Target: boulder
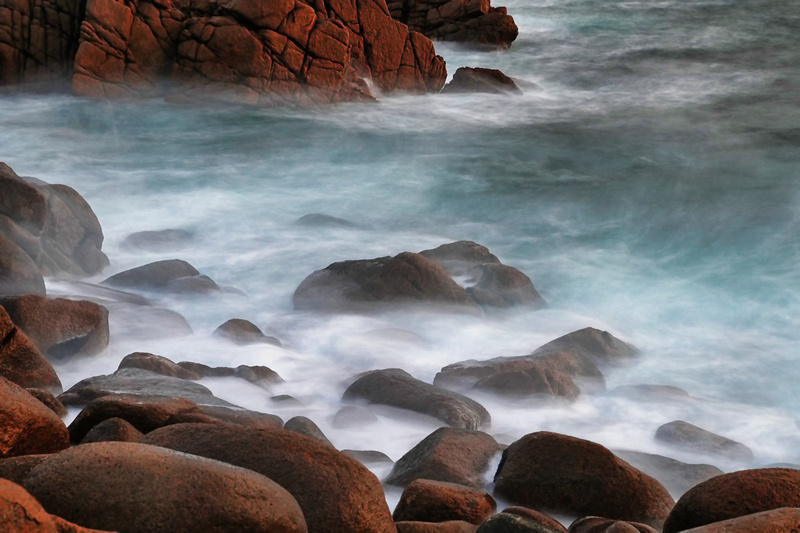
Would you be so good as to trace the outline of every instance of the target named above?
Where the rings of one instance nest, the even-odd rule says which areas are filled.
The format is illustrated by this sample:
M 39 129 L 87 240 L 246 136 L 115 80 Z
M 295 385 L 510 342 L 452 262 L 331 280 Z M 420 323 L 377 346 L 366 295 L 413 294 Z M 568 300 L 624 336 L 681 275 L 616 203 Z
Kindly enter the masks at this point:
M 333 427 L 338 429 L 359 428 L 374 424 L 378 422 L 377 416 L 366 407 L 355 405 L 349 405 L 341 408 L 334 416 L 332 423 Z
M 62 385 L 50 362 L 46 359 L 33 342 L 21 329 L 14 324 L 4 308 L 0 305 L 0 376 L 22 387 L 29 388 L 41 388 L 61 392 Z
M 51 185 L 32 178 L 21 178 L 6 164 L 0 162 L 0 231 L 26 253 L 44 276 L 62 273 L 82 277 L 98 273 L 108 265 L 108 259 L 102 251 L 103 233 L 97 218 L 88 203 L 73 189 L 64 185 Z M 27 281 L 38 286 L 38 278 L 33 274 Z M 66 10 L 56 9 L 68 17 L 71 10 L 65 6 Z M 9 22 L 0 18 L 0 35 L 3 27 Z M 44 290 L 34 290 L 38 294 L 44 294 Z M 32 39 L 22 39 L 17 45 Z M 44 33 L 36 36 L 45 40 Z M 31 12 L 28 17 L 37 18 Z M 0 57 L 4 54 L 0 45 Z M 66 5 L 69 0 L 60 0 Z M 21 3 L 14 8 L 23 8 Z M 4 283 L 0 277 L 0 284 Z
M 49 453 L 69 448 L 69 435 L 66 427 L 59 416 L 16 384 L 0 377 L 0 458 L 32 454 Z
M 439 428 L 429 435 L 397 461 L 385 482 L 394 485 L 405 486 L 419 478 L 449 482 L 479 488 L 484 486 L 484 475 L 499 447 L 494 438 L 483 432 L 464 429 L 448 428 Z
M 118 369 L 129 368 L 136 368 L 175 378 L 191 380 L 198 380 L 202 378 L 202 375 L 189 369 L 183 367 L 165 357 L 145 352 L 135 352 L 125 356 L 119 364 Z
M 419 254 L 405 252 L 393 257 L 383 257 L 374 259 L 338 262 L 311 274 L 297 288 L 293 297 L 294 307 L 299 310 L 318 310 L 334 312 L 365 312 L 388 305 L 411 304 L 477 311 L 478 306 L 465 290 L 456 283 L 441 266 Z
M 0 479 L 4 479 L 9 480 L 17 484 L 21 484 L 28 473 L 50 455 L 48 452 L 44 454 L 36 454 L 24 455 L 0 459 Z
M 46 291 L 43 277 L 36 264 L 30 256 L 11 239 L 0 233 L 0 295 L 35 294 L 44 295 Z M 2 215 L 0 215 L 0 223 L 2 223 Z
M 221 325 L 214 331 L 214 335 L 228 340 L 238 345 L 259 344 L 259 343 L 270 344 L 277 346 L 281 346 L 280 341 L 273 337 L 265 335 L 256 325 L 249 321 L 242 319 L 230 319 Z
M 705 525 L 747 515 L 784 507 L 800 507 L 800 471 L 786 468 L 767 468 L 738 471 L 717 476 L 701 483 L 692 488 L 679 499 L 664 525 L 663 533 L 675 533 Z
M 62 419 L 67 416 L 68 412 L 67 408 L 50 392 L 47 390 L 36 388 L 25 388 L 26 391 L 50 409 Z
M 397 369 L 384 369 L 365 373 L 347 388 L 343 396 L 343 401 L 350 402 L 365 401 L 374 404 L 386 405 L 415 412 L 436 418 L 455 428 L 474 429 L 487 428 L 490 424 L 491 418 L 487 410 L 477 402 L 457 393 L 434 386 L 418 380 L 403 370 Z
M 226 367 L 212 367 L 199 363 L 182 361 L 176 364 L 179 366 L 202 377 L 236 377 L 244 379 L 257 385 L 266 387 L 276 384 L 285 382 L 276 372 L 265 366 L 261 366 L 241 365 L 236 368 Z
M 504 511 L 491 517 L 479 527 L 476 533 L 564 533 L 565 529 L 561 526 L 551 526 L 549 521 L 545 523 L 535 518 L 530 517 L 523 514 L 509 513 Z
M 693 533 L 794 533 L 800 530 L 800 509 L 787 507 L 770 510 L 712 523 L 685 531 Z
M 664 487 L 656 480 L 627 464 L 601 445 L 578 438 L 547 432 L 537 432 L 525 436 L 512 444 L 505 450 L 495 478 L 495 493 L 504 499 L 532 508 L 569 515 L 585 516 L 592 515 L 644 523 L 660 529 L 675 502 Z
M 723 474 L 722 470 L 712 465 L 706 464 L 690 464 L 681 462 L 671 458 L 659 455 L 625 450 L 613 450 L 616 455 L 636 468 L 657 479 L 676 497 L 681 495 L 694 486 L 710 478 Z
M 420 254 L 440 264 L 452 275 L 462 275 L 468 271 L 471 267 L 484 264 L 501 264 L 500 260 L 495 255 L 490 252 L 488 248 L 472 241 L 465 241 L 463 240 L 441 245 L 436 248 L 421 251 Z
M 689 450 L 693 452 L 745 462 L 753 461 L 753 453 L 747 446 L 684 421 L 676 420 L 663 425 L 658 428 L 655 435 L 655 440 L 680 448 Z
M 496 511 L 496 502 L 489 494 L 480 489 L 451 483 L 421 479 L 417 479 L 406 486 L 393 513 L 395 521 L 439 522 L 459 520 L 478 525 L 487 520 Z
M 407 521 L 396 522 L 396 525 L 398 533 L 475 533 L 479 527 L 468 522 L 456 520 L 456 521 L 433 522 Z
M 4 298 L 0 299 L 0 303 L 6 310 L 12 321 L 35 343 L 42 353 L 53 359 L 65 359 L 77 356 L 95 355 L 103 351 L 108 346 L 109 338 L 108 310 L 104 307 L 91 301 L 80 301 L 58 298 L 52 299 L 37 295 L 25 295 Z
M 304 416 L 295 416 L 287 421 L 283 426 L 285 430 L 292 431 L 306 436 L 312 438 L 329 446 L 335 448 L 328 438 L 324 434 L 320 428 L 310 419 Z
M 543 529 L 545 533 L 567 533 L 567 529 L 559 522 L 552 517 L 544 513 L 526 507 L 518 506 L 511 506 L 503 510 L 501 514 L 511 515 L 525 519 L 514 523 L 527 527 L 531 527 Z
M 574 521 L 570 526 L 569 533 L 660 533 L 649 525 L 635 522 L 623 521 L 593 516 L 589 516 Z
M 23 486 L 51 513 L 84 526 L 125 532 L 154 531 L 307 532 L 303 515 L 295 499 L 275 482 L 253 471 L 178 453 L 159 447 L 119 442 L 103 442 L 81 445 L 48 457 L 26 476 Z
M 166 229 L 155 231 L 141 231 L 128 235 L 121 243 L 121 247 L 131 251 L 158 252 L 175 251 L 184 248 L 194 237 L 192 233 L 182 229 Z
M 172 282 L 185 278 L 192 278 L 200 275 L 199 271 L 186 261 L 175 259 L 154 262 L 127 270 L 114 275 L 106 279 L 101 283 L 114 287 L 125 289 L 166 290 Z
M 486 93 L 495 94 L 512 93 L 521 94 L 522 92 L 513 80 L 499 70 L 495 69 L 464 67 L 461 67 L 454 73 L 452 81 L 443 88 L 442 93 Z
M 492 7 L 489 0 L 391 0 L 387 3 L 392 16 L 396 19 L 408 25 L 410 29 L 420 32 L 434 40 L 451 41 L 474 47 L 507 49 L 518 35 L 518 29 L 512 17 L 508 15 L 505 7 Z
M 394 461 L 384 453 L 376 450 L 362 450 L 344 449 L 340 452 L 360 462 L 362 465 L 367 465 L 392 464 Z
M 159 429 L 145 436 L 142 442 L 222 461 L 259 472 L 278 483 L 293 495 L 302 509 L 310 532 L 344 533 L 389 532 L 396 531 L 380 482 L 372 473 L 355 460 L 316 440 L 293 432 L 280 429 L 263 429 L 202 424 L 180 424 Z
M 176 312 L 168 309 L 149 305 L 135 304 L 120 302 L 104 302 L 110 313 L 109 319 L 112 336 L 126 338 L 135 338 L 141 340 L 164 339 L 188 336 L 194 333 L 191 327 L 183 316 Z
M 112 441 L 121 442 L 139 442 L 143 436 L 143 433 L 135 428 L 132 424 L 121 418 L 115 417 L 106 419 L 92 427 L 80 441 L 81 444 Z
M 58 517 L 51 515 L 45 511 L 41 504 L 22 487 L 8 480 L 0 479 L 0 522 L 4 531 L 19 533 L 103 533 L 98 530 L 88 529 L 68 522 Z

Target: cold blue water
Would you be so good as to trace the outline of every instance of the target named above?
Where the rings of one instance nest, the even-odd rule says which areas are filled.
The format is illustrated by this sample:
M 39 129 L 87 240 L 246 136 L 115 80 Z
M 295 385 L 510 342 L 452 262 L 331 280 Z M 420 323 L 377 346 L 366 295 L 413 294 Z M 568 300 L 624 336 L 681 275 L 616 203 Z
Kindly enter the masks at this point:
M 607 330 L 642 349 L 639 361 L 606 371 L 608 392 L 583 395 L 575 404 L 512 403 L 477 395 L 493 415 L 492 433 L 507 441 L 544 428 L 590 439 L 611 447 L 658 453 L 692 462 L 712 462 L 727 470 L 778 463 L 800 463 L 800 269 L 800 6 L 797 2 L 721 1 L 513 0 L 506 5 L 520 27 L 520 36 L 508 52 L 475 52 L 437 43 L 451 74 L 462 65 L 498 68 L 518 80 L 524 95 L 383 95 L 377 103 L 302 109 L 171 106 L 160 101 L 97 103 L 64 96 L 0 97 L 0 158 L 20 174 L 72 185 L 89 201 L 103 225 L 111 268 L 90 281 L 151 261 L 179 256 L 219 283 L 247 293 L 188 298 L 160 298 L 156 304 L 183 313 L 196 334 L 156 339 L 132 331 L 130 316 L 112 318 L 112 344 L 103 355 L 57 367 L 66 387 L 89 375 L 112 372 L 125 354 L 138 350 L 215 365 L 267 364 L 287 380 L 270 391 L 226 379 L 204 380 L 218 395 L 246 407 L 290 417 L 299 414 L 313 418 L 339 448 L 380 449 L 396 460 L 434 428 L 381 411 L 379 424 L 359 431 L 331 426 L 347 377 L 367 369 L 400 367 L 429 382 L 441 367 L 461 360 L 525 354 L 553 338 L 589 325 Z M 504 262 L 526 272 L 551 306 L 542 312 L 520 309 L 485 317 L 400 313 L 366 316 L 325 316 L 292 310 L 291 293 L 308 274 L 335 261 L 418 251 L 463 238 L 484 244 Z M 755 451 L 753 464 L 725 462 L 674 450 L 652 440 L 657 426 L 679 418 L 744 443 Z M 132 231 L 184 228 L 196 235 L 189 247 L 170 254 L 132 253 L 119 245 Z M 285 347 L 236 347 L 208 337 L 219 324 L 232 317 L 247 318 L 282 341 Z M 643 400 L 614 392 L 618 386 L 640 384 L 674 385 L 691 397 Z M 295 221 L 308 213 L 324 213 L 354 222 L 358 228 L 298 226 Z M 52 294 L 74 294 L 78 288 L 53 278 L 47 282 Z M 273 394 L 292 394 L 305 405 L 288 407 L 269 402 Z

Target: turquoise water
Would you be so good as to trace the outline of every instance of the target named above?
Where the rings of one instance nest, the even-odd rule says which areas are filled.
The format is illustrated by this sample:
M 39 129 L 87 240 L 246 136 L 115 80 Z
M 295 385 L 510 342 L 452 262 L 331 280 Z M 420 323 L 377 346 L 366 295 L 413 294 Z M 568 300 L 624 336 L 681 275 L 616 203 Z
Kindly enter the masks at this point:
M 123 251 L 119 242 L 134 231 L 179 227 L 194 231 L 197 241 L 177 254 L 220 283 L 242 289 L 248 297 L 224 295 L 200 299 L 163 299 L 157 303 L 183 313 L 197 333 L 194 337 L 149 340 L 116 335 L 105 355 L 58 369 L 66 386 L 85 376 L 114 370 L 125 353 L 142 350 L 215 364 L 266 363 L 288 380 L 272 393 L 294 394 L 306 402 L 301 412 L 271 404 L 264 391 L 221 380 L 209 384 L 226 399 L 288 418 L 302 413 L 318 422 L 337 446 L 380 449 L 397 458 L 430 431 L 430 427 L 382 416 L 380 431 L 336 430 L 329 425 L 347 377 L 365 369 L 399 366 L 429 381 L 442 366 L 459 360 L 523 354 L 560 335 L 588 325 L 606 329 L 643 349 L 640 362 L 607 371 L 608 386 L 651 383 L 681 386 L 694 400 L 643 402 L 612 394 L 587 395 L 572 405 L 512 405 L 480 396 L 493 416 L 495 433 L 517 437 L 540 428 L 571 433 L 612 446 L 665 454 L 684 460 L 706 460 L 662 447 L 651 439 L 657 426 L 680 417 L 753 447 L 758 465 L 800 461 L 800 399 L 795 389 L 800 373 L 800 68 L 800 3 L 757 2 L 526 0 L 506 4 L 520 26 L 520 37 L 508 52 L 477 53 L 437 43 L 451 74 L 462 65 L 498 68 L 521 81 L 525 95 L 385 96 L 377 103 L 314 109 L 186 108 L 157 101 L 104 103 L 59 96 L 0 97 L 0 157 L 18 173 L 73 186 L 89 200 L 103 225 L 111 268 L 98 278 L 166 256 Z M 523 309 L 485 318 L 401 314 L 325 317 L 291 310 L 291 294 L 306 275 L 335 261 L 421 250 L 462 238 L 481 242 L 508 264 L 525 271 L 552 307 L 535 313 Z M 232 347 L 207 338 L 216 326 L 234 316 L 249 319 L 283 341 L 287 349 Z M 293 224 L 301 215 L 319 212 L 351 220 L 361 228 L 304 228 Z M 413 331 L 416 341 L 391 331 Z M 53 290 L 68 290 L 50 279 Z

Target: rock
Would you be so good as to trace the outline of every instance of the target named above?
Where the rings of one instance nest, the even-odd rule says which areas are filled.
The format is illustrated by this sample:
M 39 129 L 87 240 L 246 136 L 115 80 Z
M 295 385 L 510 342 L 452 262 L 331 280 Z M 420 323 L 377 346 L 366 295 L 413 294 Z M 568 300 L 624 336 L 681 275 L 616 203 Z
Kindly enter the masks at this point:
M 306 436 L 280 429 L 262 429 L 202 424 L 181 424 L 162 428 L 146 435 L 142 442 L 166 447 L 180 451 L 226 462 L 256 471 L 277 482 L 293 495 L 302 509 L 310 532 L 344 533 L 395 532 L 395 527 L 380 484 L 376 477 L 358 462 L 326 445 Z
M 273 481 L 253 471 L 178 453 L 160 447 L 118 442 L 102 442 L 81 445 L 48 457 L 25 477 L 23 486 L 51 513 L 84 526 L 125 532 L 142 531 L 207 531 L 211 525 L 216 531 L 307 532 L 300 508 L 290 494 Z
M 550 527 L 549 523 L 545 524 L 538 520 L 524 515 L 514 513 L 502 512 L 491 517 L 478 528 L 477 533 L 562 533 L 566 530 L 559 524 L 560 527 Z
M 98 273 L 108 265 L 108 259 L 102 251 L 103 233 L 97 218 L 88 203 L 73 189 L 64 185 L 51 185 L 32 178 L 21 178 L 6 164 L 0 162 L 0 231 L 30 257 L 44 276 L 62 273 L 82 277 Z M 24 278 L 26 282 L 35 285 L 38 290 L 30 291 L 37 294 L 44 294 L 43 287 L 39 287 L 37 275 Z M 69 9 L 65 6 L 61 14 L 68 17 Z M 42 32 L 37 36 L 44 39 L 41 44 L 48 42 Z M 0 22 L 0 29 L 8 23 L 3 18 Z M 30 13 L 27 15 L 35 19 L 37 15 Z M 19 43 L 32 41 L 23 38 Z M 0 241 L 0 249 L 5 247 Z M 21 294 L 19 290 L 11 293 Z M 11 272 L 18 271 L 12 267 Z M 21 8 L 21 4 L 13 7 Z
M 500 260 L 490 252 L 488 248 L 472 241 L 458 241 L 450 243 L 444 244 L 436 248 L 421 251 L 420 254 L 440 264 L 452 275 L 463 275 L 470 267 L 485 264 L 501 264 Z
M 488 427 L 492 418 L 483 406 L 471 399 L 454 392 L 439 388 L 416 379 L 401 369 L 385 369 L 365 373 L 347 388 L 343 396 L 343 401 L 352 402 L 360 401 L 391 406 L 416 412 L 436 418 L 455 428 L 476 429 Z
M 69 435 L 66 427 L 59 416 L 20 387 L 4 378 L 0 378 L 0 458 L 24 455 L 55 452 L 69 447 Z
M 522 94 L 522 92 L 513 80 L 497 69 L 476 68 L 468 67 L 460 67 L 454 74 L 452 81 L 443 88 L 442 93 L 487 93 L 496 94 L 511 93 Z
M 365 407 L 361 406 L 352 405 L 341 408 L 334 416 L 332 423 L 333 427 L 338 429 L 355 428 L 361 428 L 378 422 L 377 416 Z
M 675 533 L 705 525 L 747 515 L 784 507 L 800 507 L 800 471 L 792 469 L 778 468 L 767 468 L 739 471 L 721 475 L 700 483 L 688 491 L 679 499 L 664 525 L 663 533 Z
M 335 448 L 328 438 L 324 434 L 320 428 L 310 419 L 304 416 L 296 416 L 288 420 L 284 425 L 284 429 L 290 431 L 305 435 L 331 447 Z
M 28 473 L 50 455 L 48 452 L 44 454 L 36 454 L 24 455 L 0 459 L 0 479 L 5 479 L 17 484 L 21 484 Z
M 365 312 L 390 304 L 414 304 L 476 311 L 478 307 L 466 292 L 453 281 L 444 269 L 434 262 L 419 254 L 405 252 L 393 257 L 384 257 L 375 259 L 338 262 L 311 274 L 296 289 L 293 298 L 295 308 L 299 310 L 318 310 L 334 312 Z
M 121 418 L 114 417 L 106 419 L 92 427 L 80 441 L 81 444 L 112 441 L 121 442 L 139 442 L 143 436 L 143 433 L 135 428 L 132 424 Z
M 175 378 L 190 380 L 198 380 L 202 378 L 202 375 L 179 365 L 165 357 L 149 353 L 141 352 L 135 352 L 125 356 L 120 363 L 118 369 L 129 368 L 136 368 Z
M 479 527 L 464 521 L 447 521 L 435 523 L 430 522 L 410 521 L 395 522 L 398 533 L 475 533 Z
M 0 376 L 22 387 L 29 388 L 41 388 L 61 392 L 62 385 L 50 362 L 46 359 L 33 342 L 11 320 L 4 308 L 0 305 Z
M 106 308 L 93 302 L 62 299 L 51 299 L 37 295 L 26 295 L 0 299 L 0 303 L 6 310 L 11 319 L 37 346 L 44 354 L 53 359 L 66 359 L 76 356 L 96 355 L 107 348 L 109 340 L 109 331 L 108 312 Z
M 394 485 L 405 486 L 419 478 L 449 482 L 479 488 L 484 486 L 484 474 L 498 449 L 498 443 L 488 434 L 478 431 L 450 428 L 440 428 L 429 435 L 397 461 L 385 482 Z
M 213 334 L 219 337 L 224 338 L 236 344 L 243 345 L 263 343 L 277 346 L 281 346 L 280 341 L 273 337 L 267 336 L 256 326 L 252 322 L 242 319 L 230 319 L 218 327 Z
M 665 456 L 625 450 L 613 450 L 616 455 L 636 468 L 657 479 L 674 495 L 680 496 L 691 488 L 699 483 L 723 473 L 720 469 L 712 465 L 704 464 L 687 464 Z
M 597 365 L 606 365 L 633 358 L 639 353 L 637 349 L 616 338 L 609 333 L 592 328 L 585 328 L 563 336 L 540 347 L 529 355 L 512 357 L 500 357 L 483 361 L 464 361 L 446 366 L 435 377 L 434 384 L 448 389 L 465 390 L 475 388 L 511 398 L 528 397 L 534 395 L 556 396 L 571 400 L 576 398 L 581 391 L 575 379 L 582 379 L 582 384 L 597 388 L 604 388 L 604 379 Z
M 271 385 L 285 382 L 276 372 L 265 366 L 259 366 L 241 365 L 237 368 L 223 367 L 212 367 L 199 363 L 181 361 L 177 365 L 189 371 L 204 377 L 239 377 L 257 385 L 267 387 Z
M 382 452 L 373 450 L 360 450 L 344 449 L 340 452 L 355 459 L 364 465 L 391 464 L 394 462 L 389 456 Z
M 686 531 L 693 533 L 792 533 L 797 531 L 800 526 L 800 509 L 794 508 L 779 508 L 716 522 Z
M 495 480 L 495 493 L 502 498 L 529 507 L 564 514 L 582 516 L 593 515 L 644 523 L 660 529 L 674 503 L 666 489 L 657 481 L 619 459 L 601 445 L 581 439 L 549 432 L 538 432 L 527 435 L 510 445 L 504 452 Z
M 143 289 L 148 290 L 167 289 L 171 283 L 183 278 L 192 278 L 200 275 L 199 271 L 187 262 L 179 259 L 173 259 L 154 262 L 118 273 L 104 280 L 103 284 L 125 289 Z
M 753 460 L 752 450 L 742 444 L 711 432 L 689 423 L 680 420 L 676 420 L 660 426 L 656 432 L 655 440 L 695 452 L 739 461 L 748 462 Z
M 62 419 L 67 416 L 68 412 L 67 408 L 50 392 L 46 390 L 37 388 L 27 388 L 24 390 L 51 410 Z
M 192 276 L 183 277 L 169 281 L 166 287 L 168 292 L 179 294 L 205 294 L 220 291 L 220 286 L 210 278 L 204 275 Z
M 589 516 L 574 521 L 570 526 L 569 533 L 660 533 L 656 530 L 648 525 L 635 522 L 621 521 L 599 517 Z
M 69 426 L 70 439 L 75 443 L 81 442 L 90 430 L 100 423 L 111 418 L 120 418 L 130 423 L 140 432 L 146 433 L 166 425 L 192 422 L 199 423 L 230 423 L 247 426 L 280 428 L 283 424 L 279 417 L 245 410 L 228 403 L 231 407 L 208 405 L 200 405 L 184 398 L 176 398 L 160 396 L 126 395 L 115 394 L 100 397 L 89 403 L 78 415 Z
M 142 340 L 164 339 L 181 337 L 193 334 L 193 330 L 184 317 L 178 313 L 168 309 L 146 305 L 134 305 L 116 302 L 103 304 L 109 309 L 109 318 L 111 334 L 115 337 L 134 338 Z
M 458 520 L 464 521 L 477 525 L 487 520 L 494 512 L 496 508 L 496 503 L 492 497 L 483 490 L 456 484 L 422 479 L 417 479 L 406 486 L 394 511 L 393 516 L 396 521 L 440 522 Z
M 474 46 L 504 49 L 508 48 L 518 35 L 518 29 L 512 17 L 508 15 L 505 7 L 491 7 L 489 0 L 473 0 L 466 2 L 450 0 L 390 0 L 387 4 L 393 18 L 407 24 L 410 29 L 420 32 L 434 40 L 452 41 Z
M 133 251 L 157 252 L 176 251 L 182 249 L 191 242 L 194 237 L 192 233 L 182 229 L 166 229 L 155 231 L 143 231 L 134 233 L 127 236 L 121 243 L 121 247 Z
M 328 227 L 351 228 L 357 228 L 359 225 L 344 219 L 324 214 L 316 213 L 311 213 L 303 216 L 295 222 L 296 225 L 310 227 Z
M 0 522 L 6 532 L 29 533 L 102 533 L 97 530 L 92 530 L 78 526 L 46 512 L 39 502 L 22 487 L 10 481 L 0 479 Z
M 567 533 L 567 529 L 559 522 L 547 514 L 529 508 L 518 506 L 511 506 L 503 510 L 501 514 L 513 515 L 524 519 L 524 521 L 517 521 L 516 524 L 521 526 L 543 529 L 545 533 Z
M 43 277 L 36 264 L 18 245 L 0 232 L 0 295 L 35 294 L 44 295 L 46 291 Z M 0 215 L 0 223 L 2 223 L 2 215 Z

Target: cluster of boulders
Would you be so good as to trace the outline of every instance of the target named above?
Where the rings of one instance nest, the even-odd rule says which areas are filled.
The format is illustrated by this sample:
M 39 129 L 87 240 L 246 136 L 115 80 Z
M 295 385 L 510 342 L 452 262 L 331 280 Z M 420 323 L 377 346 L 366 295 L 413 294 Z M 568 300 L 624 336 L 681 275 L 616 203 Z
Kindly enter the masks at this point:
M 378 92 L 439 92 L 446 80 L 445 62 L 435 51 L 431 38 L 507 47 L 517 36 L 517 27 L 504 8 L 491 8 L 489 0 L 420 2 L 405 0 L 388 5 L 384 0 L 44 0 L 0 4 L 0 87 L 58 91 L 68 85 L 75 95 L 99 98 L 145 97 L 163 96 L 172 101 L 201 100 L 228 100 L 262 105 L 331 103 L 374 99 Z
M 508 400 L 552 398 L 567 402 L 605 387 L 604 372 L 641 355 L 638 349 L 602 330 L 586 328 L 564 335 L 524 355 L 448 364 L 430 384 L 398 368 L 376 369 L 351 378 L 332 426 L 366 428 L 377 420 L 372 406 L 385 406 L 435 419 L 441 425 L 394 462 L 379 450 L 338 450 L 313 420 L 301 415 L 284 421 L 276 415 L 248 410 L 216 397 L 199 381 L 208 376 L 241 379 L 264 388 L 265 394 L 284 379 L 266 366 L 214 367 L 143 352 L 127 354 L 113 374 L 88 377 L 64 391 L 50 361 L 101 354 L 109 343 L 109 320 L 117 307 L 44 295 L 43 276 L 96 274 L 106 263 L 101 251 L 102 232 L 88 205 L 72 190 L 18 177 L 5 166 L 0 177 L 0 215 L 5 222 L 0 236 L 10 252 L 0 254 L 0 480 L 0 523 L 9 531 L 93 532 L 98 531 L 433 532 L 642 533 L 791 532 L 800 528 L 800 471 L 788 468 L 751 469 L 726 474 L 712 465 L 691 465 L 653 454 L 610 450 L 594 442 L 547 431 L 532 432 L 504 446 L 491 433 L 490 411 L 469 395 L 476 391 Z M 295 307 L 304 313 L 364 312 L 408 306 L 449 312 L 496 313 L 515 305 L 537 310 L 546 304 L 527 275 L 503 263 L 485 247 L 470 241 L 459 241 L 417 253 L 336 263 L 309 275 L 294 292 Z M 224 289 L 182 260 L 159 261 L 113 275 L 94 289 L 102 297 L 145 308 L 151 295 L 201 295 Z M 659 428 L 653 437 L 665 445 L 746 464 L 754 458 L 745 446 L 678 419 Z M 281 344 L 247 320 L 231 319 L 213 334 L 236 344 Z M 138 247 L 163 249 L 192 237 L 180 232 L 155 232 L 129 239 Z M 403 490 L 395 509 L 389 509 L 384 486 Z M 378 463 L 391 469 L 381 480 L 367 467 Z M 68 425 L 63 422 L 68 407 L 80 411 Z M 676 393 L 643 387 L 638 393 Z M 291 397 L 272 397 L 273 402 L 291 402 Z M 498 501 L 512 505 L 498 513 Z

